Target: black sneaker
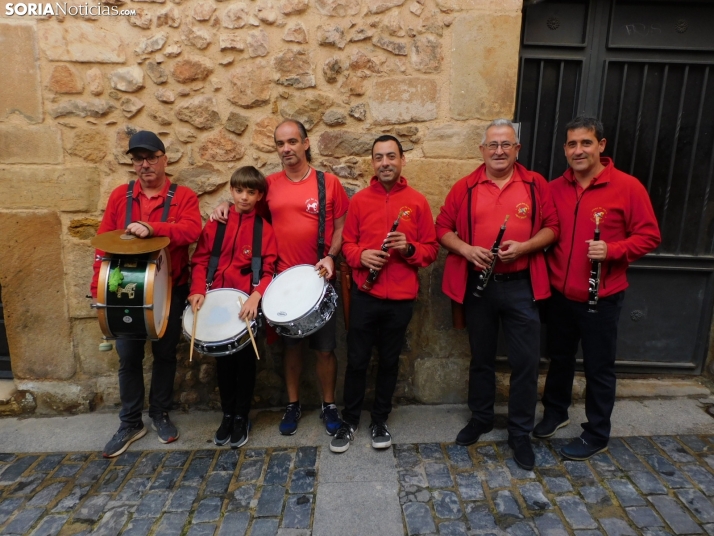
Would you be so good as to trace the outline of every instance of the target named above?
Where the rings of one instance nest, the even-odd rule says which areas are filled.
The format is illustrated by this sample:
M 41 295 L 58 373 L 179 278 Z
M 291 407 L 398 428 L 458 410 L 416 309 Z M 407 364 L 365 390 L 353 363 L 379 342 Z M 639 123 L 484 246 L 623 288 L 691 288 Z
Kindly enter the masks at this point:
M 587 460 L 596 454 L 607 449 L 607 445 L 598 447 L 587 443 L 582 437 L 579 437 L 574 439 L 560 450 L 561 455 L 569 459 L 579 461 L 583 461 Z
M 104 458 L 110 458 L 118 456 L 127 450 L 130 444 L 144 436 L 147 431 L 142 422 L 135 426 L 126 426 L 122 425 L 109 442 L 105 446 L 102 453 Z
M 244 445 L 248 440 L 248 432 L 251 426 L 250 420 L 237 415 L 234 419 L 230 436 L 230 444 L 231 448 L 236 449 Z
M 159 441 L 164 444 L 174 442 L 180 437 L 177 429 L 170 419 L 168 413 L 164 412 L 160 416 L 152 418 L 152 428 L 157 432 Z
M 324 422 L 327 435 L 332 436 L 337 432 L 342 422 L 340 418 L 338 409 L 334 403 L 324 404 L 323 402 L 320 418 Z
M 543 439 L 548 438 L 554 435 L 558 429 L 567 426 L 570 422 L 568 418 L 563 419 L 558 417 L 550 416 L 544 416 L 544 418 L 537 424 L 533 430 L 533 435 L 534 437 Z
M 356 432 L 357 428 L 344 421 L 343 421 L 330 443 L 330 451 L 337 453 L 341 453 L 347 451 L 354 438 L 354 433 Z
M 473 418 L 471 418 L 466 426 L 459 432 L 455 441 L 457 445 L 463 446 L 467 446 L 477 442 L 482 434 L 490 432 L 493 428 L 493 423 L 485 424 L 480 422 Z
M 220 426 L 216 432 L 213 439 L 214 444 L 218 446 L 223 446 L 230 440 L 231 436 L 231 432 L 233 428 L 233 422 L 235 417 L 232 415 L 224 415 Z
M 372 422 L 370 426 L 372 438 L 372 447 L 376 449 L 385 449 L 391 447 L 392 437 L 388 430 L 386 423 L 382 422 Z
M 513 450 L 513 458 L 517 465 L 518 465 L 525 470 L 529 471 L 533 470 L 535 463 L 535 456 L 529 435 L 523 435 L 513 436 L 509 435 L 508 442 L 509 447 Z
M 279 425 L 279 430 L 282 435 L 294 435 L 298 426 L 298 422 L 301 417 L 301 407 L 299 403 L 289 403 Z

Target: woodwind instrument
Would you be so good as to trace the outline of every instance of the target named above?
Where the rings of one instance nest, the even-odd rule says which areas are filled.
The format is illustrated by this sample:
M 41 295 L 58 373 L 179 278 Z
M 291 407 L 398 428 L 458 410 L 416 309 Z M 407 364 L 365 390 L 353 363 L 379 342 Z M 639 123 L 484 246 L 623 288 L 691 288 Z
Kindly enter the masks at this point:
M 493 256 L 493 258 L 489 266 L 479 274 L 479 280 L 476 289 L 473 293 L 473 296 L 480 298 L 490 279 L 494 269 L 497 259 L 497 254 L 506 229 L 506 225 L 510 215 L 506 215 L 504 222 L 500 229 L 496 239 L 490 251 Z
M 601 261 L 591 260 L 591 269 L 589 279 L 589 284 L 588 313 L 598 313 L 597 308 L 599 296 L 599 291 L 602 265 Z M 600 241 L 600 230 L 599 226 L 600 218 L 600 214 L 595 214 L 595 228 L 593 241 Z
M 371 290 L 379 274 L 379 270 L 370 269 L 369 274 L 366 280 L 361 287 L 362 290 L 367 291 Z M 397 230 L 400 220 L 403 213 L 400 211 L 390 230 L 388 234 Z M 385 252 L 389 249 L 386 245 L 386 238 L 382 245 L 381 251 Z

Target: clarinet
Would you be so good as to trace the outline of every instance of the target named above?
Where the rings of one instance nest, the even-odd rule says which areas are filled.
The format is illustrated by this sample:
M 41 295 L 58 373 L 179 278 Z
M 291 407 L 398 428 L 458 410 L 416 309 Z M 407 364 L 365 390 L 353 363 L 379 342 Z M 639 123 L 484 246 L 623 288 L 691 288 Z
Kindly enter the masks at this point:
M 591 260 L 591 269 L 589 279 L 589 294 L 588 305 L 589 307 L 587 312 L 592 313 L 598 313 L 597 308 L 599 296 L 599 290 L 600 284 L 602 263 L 599 261 Z M 600 218 L 599 214 L 595 214 L 595 222 L 594 241 L 600 241 L 600 230 L 599 226 Z
M 510 215 L 507 215 L 502 226 L 501 226 L 496 239 L 490 251 L 493 256 L 493 258 L 489 266 L 479 274 L 479 280 L 476 289 L 473 293 L 473 296 L 480 298 L 488 283 L 493 272 L 497 259 L 497 254 L 506 229 L 506 225 Z
M 366 280 L 360 288 L 365 291 L 370 291 L 379 274 L 379 270 L 370 269 L 369 274 Z M 403 213 L 400 211 L 389 232 L 390 233 L 396 231 L 399 224 L 400 219 Z M 386 237 L 381 247 L 381 251 L 386 252 L 389 248 L 385 245 Z

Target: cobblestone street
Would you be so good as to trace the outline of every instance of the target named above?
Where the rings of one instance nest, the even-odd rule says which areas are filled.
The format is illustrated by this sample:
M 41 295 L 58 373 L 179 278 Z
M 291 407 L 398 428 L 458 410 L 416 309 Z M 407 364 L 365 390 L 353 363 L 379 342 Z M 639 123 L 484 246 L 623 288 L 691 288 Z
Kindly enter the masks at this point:
M 658 436 L 612 439 L 608 450 L 587 462 L 564 461 L 555 451 L 566 441 L 534 442 L 537 458 L 535 471 L 528 472 L 516 467 L 505 441 L 485 442 L 466 448 L 438 443 L 397 444 L 393 450 L 398 476 L 404 535 L 435 534 L 452 536 L 474 534 L 553 535 L 714 534 L 714 436 Z M 186 451 L 131 451 L 114 460 L 103 460 L 100 453 L 0 454 L 0 533 L 44 535 L 102 534 L 231 535 L 309 535 L 312 529 L 319 478 L 320 449 L 325 447 L 222 449 Z M 341 534 L 339 519 L 335 519 L 334 535 Z M 352 525 L 350 534 L 360 534 L 358 527 Z

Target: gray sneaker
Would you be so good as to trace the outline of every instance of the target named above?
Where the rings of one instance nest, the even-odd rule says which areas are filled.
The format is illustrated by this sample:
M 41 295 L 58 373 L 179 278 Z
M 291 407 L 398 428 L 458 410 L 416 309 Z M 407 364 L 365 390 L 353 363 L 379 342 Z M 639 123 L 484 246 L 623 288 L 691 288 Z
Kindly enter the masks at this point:
M 126 426 L 122 425 L 109 442 L 105 446 L 102 453 L 104 458 L 112 458 L 118 456 L 127 450 L 130 444 L 144 436 L 147 431 L 142 422 L 135 426 Z
M 174 442 L 180 437 L 177 429 L 170 419 L 168 413 L 164 412 L 160 416 L 152 418 L 152 428 L 157 432 L 159 441 L 164 444 Z
M 376 449 L 385 449 L 390 447 L 392 443 L 392 437 L 388 430 L 386 423 L 382 422 L 374 422 L 370 424 L 372 440 L 372 447 Z
M 348 423 L 343 421 L 330 443 L 330 451 L 337 453 L 341 453 L 347 451 L 354 438 L 354 434 L 357 430 L 357 427 L 353 427 Z

